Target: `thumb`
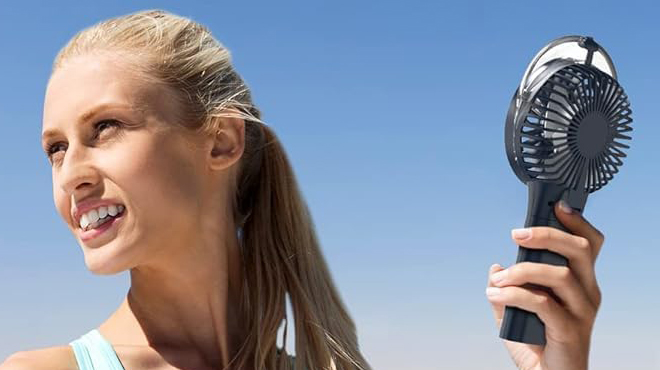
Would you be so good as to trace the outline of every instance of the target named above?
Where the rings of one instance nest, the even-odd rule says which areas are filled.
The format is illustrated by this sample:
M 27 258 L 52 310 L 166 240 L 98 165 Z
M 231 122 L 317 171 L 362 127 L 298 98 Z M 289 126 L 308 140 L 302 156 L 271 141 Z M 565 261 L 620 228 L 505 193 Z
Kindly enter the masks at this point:
M 555 205 L 555 214 L 557 218 L 572 234 L 586 238 L 593 249 L 593 259 L 595 260 L 604 241 L 604 235 L 587 221 L 580 213 L 570 207 L 567 203 L 562 200 Z

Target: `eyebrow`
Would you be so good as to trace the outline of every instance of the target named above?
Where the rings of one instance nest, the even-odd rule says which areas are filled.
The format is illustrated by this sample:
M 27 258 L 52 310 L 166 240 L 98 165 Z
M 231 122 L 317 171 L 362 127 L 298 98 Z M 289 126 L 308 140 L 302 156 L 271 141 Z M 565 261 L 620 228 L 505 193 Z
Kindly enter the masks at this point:
M 97 106 L 91 109 L 84 113 L 77 119 L 80 124 L 89 120 L 100 112 L 107 109 L 113 108 L 117 108 L 128 109 L 132 107 L 125 104 L 109 103 L 105 103 Z M 60 130 L 54 129 L 43 131 L 42 138 L 42 142 L 51 137 L 56 135 Z

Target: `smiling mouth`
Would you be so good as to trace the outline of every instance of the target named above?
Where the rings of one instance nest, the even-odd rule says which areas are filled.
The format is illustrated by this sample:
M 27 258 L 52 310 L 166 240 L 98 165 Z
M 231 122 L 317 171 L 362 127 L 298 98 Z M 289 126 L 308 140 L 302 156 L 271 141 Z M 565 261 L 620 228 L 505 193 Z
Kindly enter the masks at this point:
M 114 216 L 112 216 L 109 214 L 93 223 L 89 224 L 87 227 L 83 228 L 78 227 L 84 232 L 84 231 L 88 231 L 92 229 L 95 229 L 108 222 L 116 218 L 123 216 L 126 211 L 124 208 L 122 211 L 118 213 Z
M 125 210 L 123 212 L 111 217 L 105 217 L 88 226 L 85 230 L 78 228 L 77 234 L 81 241 L 90 247 L 95 248 L 100 246 L 99 242 L 94 242 L 96 239 L 101 238 L 113 229 L 117 227 L 117 224 L 121 223 L 125 215 Z

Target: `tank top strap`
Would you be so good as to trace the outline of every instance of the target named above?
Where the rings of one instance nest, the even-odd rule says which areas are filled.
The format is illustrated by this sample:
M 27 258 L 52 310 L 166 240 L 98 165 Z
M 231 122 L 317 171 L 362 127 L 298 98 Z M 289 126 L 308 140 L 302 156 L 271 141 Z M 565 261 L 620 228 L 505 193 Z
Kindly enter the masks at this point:
M 70 342 L 69 345 L 73 348 L 79 370 L 125 370 L 112 346 L 101 334 L 97 329 L 93 329 L 88 332 L 77 339 Z M 286 354 L 293 368 L 295 361 L 295 356 Z M 277 354 L 281 356 L 281 351 L 278 347 Z
M 88 332 L 77 339 L 69 343 L 73 349 L 78 364 L 79 370 L 125 370 L 111 344 L 105 340 L 97 329 L 93 329 Z

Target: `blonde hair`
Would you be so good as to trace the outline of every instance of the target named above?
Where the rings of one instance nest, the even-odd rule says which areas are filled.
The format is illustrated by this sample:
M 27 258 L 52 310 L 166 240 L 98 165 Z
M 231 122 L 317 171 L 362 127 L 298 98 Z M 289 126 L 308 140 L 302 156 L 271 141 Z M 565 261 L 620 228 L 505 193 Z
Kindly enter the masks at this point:
M 234 187 L 233 211 L 239 230 L 244 276 L 241 312 L 249 328 L 246 341 L 230 364 L 231 368 L 290 369 L 285 341 L 281 351 L 277 346 L 277 332 L 284 319 L 284 335 L 286 339 L 286 295 L 290 299 L 295 325 L 295 369 L 371 369 L 359 350 L 355 326 L 338 293 L 321 252 L 309 210 L 299 191 L 291 166 L 283 148 L 272 129 L 262 122 L 249 90 L 232 65 L 229 51 L 213 37 L 207 28 L 189 19 L 159 10 L 147 10 L 103 21 L 76 34 L 54 59 L 53 72 L 73 56 L 91 53 L 124 53 L 135 57 L 135 66 L 148 78 L 174 89 L 185 108 L 180 124 L 200 132 L 215 132 L 218 117 L 238 117 L 245 120 L 245 148 Z

